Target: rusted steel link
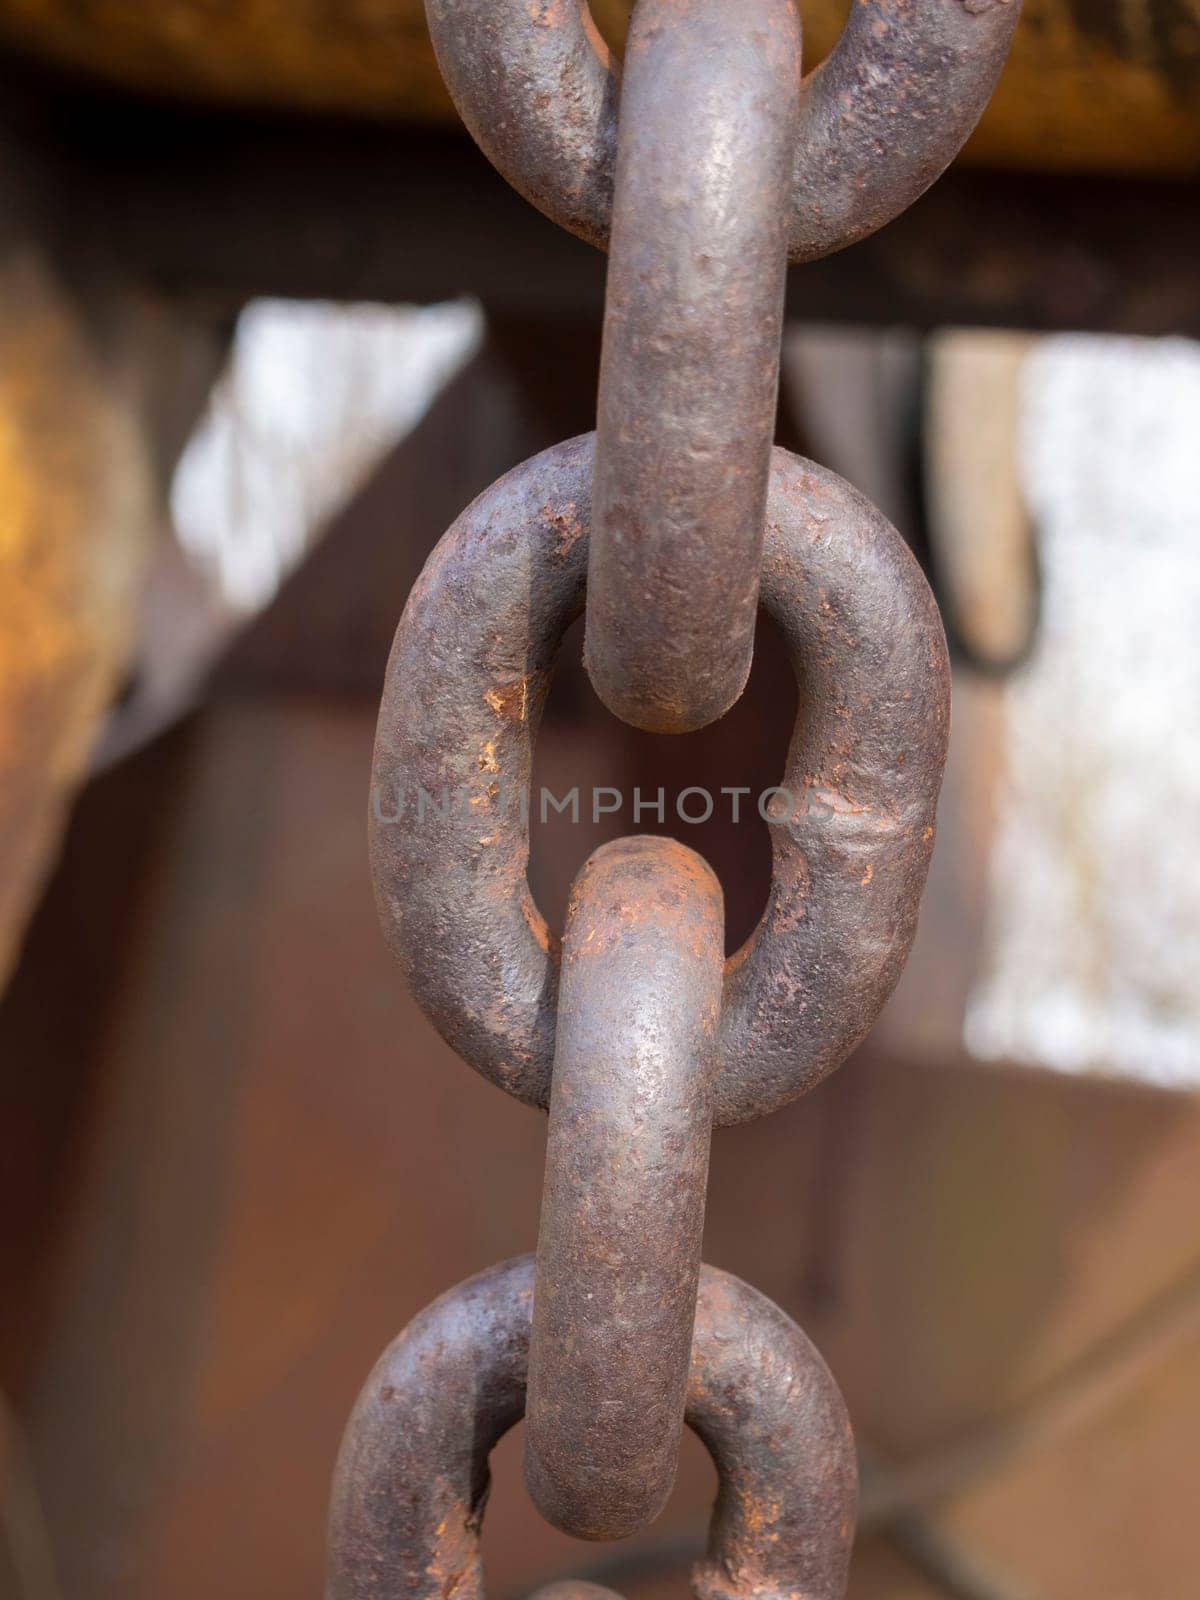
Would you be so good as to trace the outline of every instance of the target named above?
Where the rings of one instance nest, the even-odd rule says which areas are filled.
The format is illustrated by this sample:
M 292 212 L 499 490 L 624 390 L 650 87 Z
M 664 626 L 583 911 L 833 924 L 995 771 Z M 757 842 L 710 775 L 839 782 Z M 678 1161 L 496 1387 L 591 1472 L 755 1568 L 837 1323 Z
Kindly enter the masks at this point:
M 834 474 L 776 449 L 766 519 L 761 601 L 788 643 L 802 694 L 782 784 L 767 808 L 775 864 L 767 906 L 755 933 L 726 965 L 713 1119 L 720 1126 L 764 1114 L 802 1093 L 839 1064 L 868 1030 L 899 976 L 912 940 L 931 848 L 949 721 L 948 669 L 942 628 L 929 589 L 907 547 L 878 511 Z M 589 435 L 548 450 L 501 479 L 464 512 L 433 553 L 408 600 L 389 662 L 376 740 L 370 836 L 375 891 L 382 924 L 414 995 L 448 1042 L 476 1068 L 518 1098 L 546 1107 L 552 1072 L 558 978 L 557 948 L 529 892 L 527 798 L 536 729 L 563 633 L 584 605 L 594 442 Z
M 751 665 L 768 475 L 776 409 L 786 270 L 786 229 L 800 80 L 800 26 L 793 0 L 639 0 L 629 33 L 622 90 L 616 191 L 599 395 L 585 658 L 592 681 L 605 704 L 626 721 L 651 731 L 684 732 L 719 718 L 742 693 Z
M 499 1438 L 521 1417 L 524 1401 L 533 1276 L 532 1257 L 496 1267 L 449 1292 L 418 1316 L 385 1353 L 365 1385 L 346 1431 L 334 1477 L 327 1600 L 483 1600 L 480 1529 L 489 1486 L 488 1455 Z M 844 1595 L 856 1504 L 856 1468 L 844 1403 L 824 1363 L 800 1330 L 772 1303 L 737 1279 L 706 1266 L 702 1273 L 687 1393 L 687 1420 L 712 1453 L 720 1481 L 706 1556 L 692 1571 L 692 1587 L 699 1600 L 762 1600 L 766 1595 L 838 1600 Z
M 789 225 L 791 261 L 814 260 L 873 232 L 909 206 L 949 164 L 979 119 L 1004 61 L 1020 9 L 1019 0 L 854 0 L 847 25 L 830 58 L 803 81 Z M 553 220 L 601 248 L 607 247 L 613 199 L 618 89 L 617 70 L 591 21 L 586 0 L 425 0 L 440 68 L 466 126 L 492 162 L 516 189 Z
M 577 1538 L 625 1538 L 654 1519 L 670 1494 L 677 1466 L 698 1282 L 712 1118 L 711 1095 L 724 960 L 723 895 L 715 876 L 698 854 L 669 839 L 639 836 L 608 844 L 589 857 L 573 888 L 564 936 L 545 1178 L 538 1243 L 524 1472 L 533 1499 L 548 1520 Z

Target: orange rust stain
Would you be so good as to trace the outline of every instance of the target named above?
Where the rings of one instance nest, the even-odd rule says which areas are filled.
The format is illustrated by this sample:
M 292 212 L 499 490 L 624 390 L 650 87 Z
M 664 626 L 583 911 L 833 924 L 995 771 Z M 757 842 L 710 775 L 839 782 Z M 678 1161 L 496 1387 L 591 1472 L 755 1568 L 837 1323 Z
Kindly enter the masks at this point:
M 779 1519 L 781 1507 L 777 1499 L 764 1500 L 750 1499 L 743 1506 L 743 1518 L 745 1531 L 751 1542 L 759 1544 L 770 1542 L 778 1538 L 778 1534 L 771 1531 Z
M 577 514 L 577 508 L 574 502 L 570 502 L 556 513 L 550 505 L 543 506 L 541 516 L 555 528 L 556 542 L 551 559 L 563 560 L 585 532 L 584 526 Z
M 528 0 L 526 11 L 531 21 L 535 26 L 547 28 L 558 28 L 564 23 L 566 12 L 566 0 Z
M 448 1596 L 455 1593 L 468 1575 L 476 1568 L 479 1559 L 478 1540 L 479 1515 L 465 1499 L 452 1493 L 452 1486 L 444 1479 L 438 1479 L 439 1497 L 451 1501 L 451 1511 L 439 1522 L 436 1532 L 438 1544 L 425 1571 L 433 1591 Z
M 446 121 L 455 118 L 429 42 L 421 0 L 342 0 L 335 6 L 289 0 L 247 0 L 219 6 L 205 0 L 0 0 L 0 37 L 127 85 L 217 102 L 286 105 L 397 120 Z M 1184 11 L 1170 33 L 1155 26 L 1154 0 L 1093 0 L 1084 31 L 1076 0 L 1026 0 L 1009 61 L 964 158 L 972 162 L 1021 168 L 1194 174 L 1200 171 L 1199 16 Z M 804 0 L 805 70 L 816 66 L 834 45 L 849 9 L 849 0 Z M 602 59 L 622 45 L 633 0 L 591 0 L 582 22 Z M 526 13 L 538 28 L 558 28 L 576 0 L 526 0 Z
M 304 3 L 300 0 L 241 0 L 235 5 L 216 5 L 210 0 L 37 0 L 0 0 L 0 36 L 130 87 L 151 88 L 185 98 L 244 104 L 283 105 L 377 117 L 448 121 L 456 117 L 437 68 L 420 0 L 341 0 L 335 5 Z
M 555 945 L 547 923 L 529 896 L 523 896 L 521 904 L 522 914 L 538 946 L 548 955 L 554 954 Z
M 31 251 L 0 258 L 0 985 L 55 847 L 66 805 L 81 774 L 130 646 L 140 580 L 149 551 L 149 469 L 132 417 L 114 397 L 92 353 L 88 333 Z
M 966 149 L 967 160 L 1035 169 L 1088 170 L 1193 174 L 1200 170 L 1200 95 L 1196 64 L 1200 40 L 1200 17 L 1192 10 L 1173 37 L 1156 30 L 1153 0 L 1092 0 L 1086 32 L 1077 25 L 1081 9 L 1067 0 L 1026 0 L 1009 59 L 985 116 Z
M 496 715 L 523 723 L 528 720 L 530 704 L 530 685 L 533 680 L 531 674 L 513 683 L 498 686 L 485 692 L 484 699 Z

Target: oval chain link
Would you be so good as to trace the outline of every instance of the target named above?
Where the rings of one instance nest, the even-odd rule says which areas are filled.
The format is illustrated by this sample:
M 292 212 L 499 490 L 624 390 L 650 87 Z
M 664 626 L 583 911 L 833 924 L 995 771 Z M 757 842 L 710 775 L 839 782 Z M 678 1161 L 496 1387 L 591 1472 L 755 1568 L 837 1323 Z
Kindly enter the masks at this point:
M 804 78 L 788 214 L 789 258 L 794 264 L 826 256 L 874 232 L 912 204 L 946 168 L 977 124 L 1003 65 L 1020 10 L 1019 0 L 854 0 L 843 32 L 828 60 Z M 426 0 L 426 10 L 438 62 L 456 107 L 479 147 L 514 188 L 552 220 L 600 248 L 608 248 L 615 181 L 620 73 L 595 27 L 585 0 Z
M 585 640 L 586 668 L 602 701 L 623 720 L 650 731 L 686 732 L 716 720 L 739 698 L 750 671 L 781 348 L 786 268 L 786 207 L 795 142 L 800 66 L 800 21 L 791 0 L 641 0 L 633 15 L 625 61 L 597 418 L 594 497 Z
M 941 623 L 927 583 L 906 545 L 877 510 L 835 474 L 775 449 L 763 551 L 762 604 L 788 644 L 800 693 L 798 717 L 769 820 L 774 864 L 767 906 L 755 932 L 725 966 L 713 1119 L 720 1126 L 763 1115 L 812 1088 L 863 1038 L 895 985 L 911 944 L 930 854 L 949 727 L 949 669 Z M 559 949 L 528 890 L 529 786 L 537 727 L 563 635 L 585 604 L 593 447 L 590 435 L 553 448 L 506 475 L 467 509 L 433 552 L 405 607 L 389 661 L 376 740 L 370 846 L 381 922 L 414 995 L 447 1042 L 475 1068 L 520 1099 L 545 1107 L 550 1100 L 559 977 Z
M 536 1278 L 525 1449 L 525 1477 L 533 1499 L 548 1520 L 575 1537 L 617 1539 L 633 1534 L 659 1514 L 671 1490 L 678 1458 L 700 1262 L 712 1120 L 712 1085 L 724 958 L 724 896 L 712 871 L 697 854 L 672 840 L 641 836 L 606 845 L 591 856 L 574 884 L 565 929 Z
M 526 1256 L 491 1269 L 450 1291 L 419 1315 L 381 1357 L 359 1397 L 338 1457 L 332 1498 L 328 1600 L 484 1600 L 480 1534 L 489 1485 L 488 1455 L 524 1411 L 534 1267 Z M 697 1600 L 763 1600 L 763 1596 L 804 1596 L 804 1600 L 842 1600 L 858 1496 L 854 1450 L 844 1403 L 822 1359 L 800 1330 L 771 1302 L 730 1274 L 703 1268 L 686 1392 L 687 1421 L 711 1453 L 720 1479 L 706 1556 L 691 1574 Z

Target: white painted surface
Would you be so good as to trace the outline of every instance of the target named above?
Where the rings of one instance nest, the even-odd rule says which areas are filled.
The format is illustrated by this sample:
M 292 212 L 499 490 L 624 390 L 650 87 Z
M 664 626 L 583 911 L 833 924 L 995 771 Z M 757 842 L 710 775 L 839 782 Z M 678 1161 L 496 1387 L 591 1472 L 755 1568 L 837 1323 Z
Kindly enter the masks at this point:
M 456 302 L 422 308 L 262 300 L 249 304 L 239 320 L 229 365 L 178 465 L 172 488 L 172 512 L 182 548 L 211 575 L 225 600 L 244 613 L 264 607 L 330 520 L 366 481 L 383 457 L 416 425 L 440 389 L 474 354 L 482 335 L 482 313 L 472 302 Z
M 992 862 L 990 928 L 986 964 L 968 1010 L 965 1041 L 974 1055 L 1179 1087 L 1200 1084 L 1200 345 L 1180 340 L 1145 341 L 1062 335 L 1041 341 L 1025 366 L 1021 470 L 1038 533 L 1045 587 L 1043 625 L 1036 655 L 1006 688 L 1007 774 Z

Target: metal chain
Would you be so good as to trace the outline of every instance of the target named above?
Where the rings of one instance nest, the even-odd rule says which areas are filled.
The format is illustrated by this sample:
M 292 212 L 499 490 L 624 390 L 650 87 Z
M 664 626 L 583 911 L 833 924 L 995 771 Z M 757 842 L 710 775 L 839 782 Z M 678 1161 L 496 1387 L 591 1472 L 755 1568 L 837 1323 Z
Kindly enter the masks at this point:
M 365 1385 L 346 1431 L 333 1492 L 328 1600 L 391 1600 L 414 1596 L 483 1600 L 479 1543 L 491 1448 L 523 1415 L 535 1264 L 529 1255 L 486 1271 L 447 1293 L 418 1316 L 384 1354 Z M 706 1444 L 722 1476 L 707 1555 L 692 1574 L 699 1600 L 739 1600 L 749 1595 L 842 1595 L 857 1491 L 855 1459 L 844 1404 L 826 1365 L 799 1329 L 767 1299 L 730 1274 L 703 1268 L 686 1390 L 686 1420 Z
M 929 588 L 903 540 L 864 498 L 829 471 L 775 449 L 766 520 L 760 599 L 788 646 L 802 694 L 786 764 L 768 818 L 775 864 L 767 906 L 756 932 L 726 966 L 713 1103 L 718 1126 L 753 1119 L 805 1093 L 839 1064 L 867 1032 L 898 978 L 912 940 L 930 852 L 949 721 L 948 671 L 942 629 Z M 388 667 L 376 740 L 370 850 L 382 925 L 417 1000 L 456 1051 L 499 1086 L 532 1105 L 550 1105 L 560 952 L 528 889 L 529 785 L 536 729 L 564 632 L 584 606 L 595 442 L 590 435 L 553 448 L 508 474 L 467 508 L 433 552 L 404 609 Z
M 494 1083 L 551 1113 L 538 1255 L 498 1267 L 443 1296 L 394 1343 L 369 1379 L 345 1434 L 332 1503 L 329 1600 L 483 1595 L 479 1537 L 492 1444 L 526 1413 L 526 1482 L 543 1515 L 568 1533 L 621 1538 L 648 1524 L 670 1493 L 684 1421 L 707 1443 L 722 1479 L 706 1557 L 692 1576 L 700 1600 L 789 1593 L 830 1600 L 844 1595 L 856 1500 L 854 1453 L 843 1402 L 819 1356 L 785 1315 L 744 1284 L 699 1263 L 711 1128 L 774 1110 L 833 1071 L 869 1030 L 907 959 L 929 860 L 949 724 L 949 667 L 937 608 L 905 544 L 874 508 L 832 473 L 772 447 L 786 259 L 809 260 L 873 231 L 916 197 L 950 161 L 983 109 L 1017 19 L 1017 0 L 859 0 L 832 58 L 803 80 L 794 0 L 638 0 L 621 83 L 582 0 L 426 0 L 438 60 L 467 125 L 502 173 L 545 212 L 611 252 L 597 435 L 560 445 L 511 472 L 465 511 L 434 551 L 403 612 L 389 665 L 377 733 L 370 843 L 380 919 L 415 997 L 453 1048 Z M 760 603 L 785 636 L 802 696 L 786 767 L 769 812 L 774 868 L 766 912 L 746 946 L 723 961 L 723 895 L 709 867 L 682 844 L 638 836 L 596 851 L 577 877 L 560 945 L 528 891 L 529 787 L 536 730 L 564 632 L 587 602 L 586 664 L 603 699 L 636 726 L 680 732 L 718 717 L 742 692 Z M 595 1586 L 563 1584 L 555 1600 L 603 1595 Z
M 679 1450 L 700 1268 L 724 954 L 724 903 L 719 883 L 703 859 L 679 843 L 645 836 L 624 839 L 594 852 L 576 881 L 566 919 L 536 1277 L 526 1418 L 525 1477 L 533 1499 L 549 1521 L 578 1537 L 616 1539 L 638 1531 L 659 1513 L 672 1487 Z
M 603 702 L 625 721 L 652 731 L 685 733 L 721 716 L 741 694 L 750 671 L 780 363 L 787 253 L 787 211 L 799 107 L 801 25 L 791 0 L 641 0 L 633 14 L 624 65 L 598 407 L 584 663 Z

